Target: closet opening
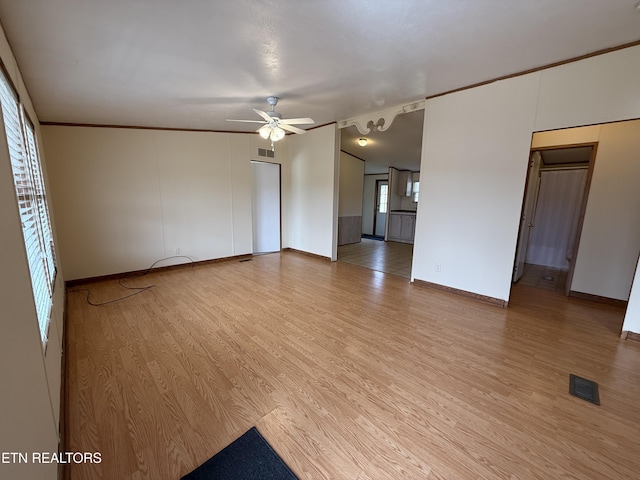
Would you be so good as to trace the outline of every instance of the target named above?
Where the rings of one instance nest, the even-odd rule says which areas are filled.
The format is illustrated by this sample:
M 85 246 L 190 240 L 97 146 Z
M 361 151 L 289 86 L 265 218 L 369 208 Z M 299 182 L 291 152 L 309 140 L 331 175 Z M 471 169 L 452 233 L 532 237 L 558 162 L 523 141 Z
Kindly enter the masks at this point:
M 583 144 L 538 148 L 531 151 L 528 174 L 523 203 L 513 277 L 513 282 L 533 287 L 562 292 L 569 295 L 587 201 L 589 188 L 598 143 Z

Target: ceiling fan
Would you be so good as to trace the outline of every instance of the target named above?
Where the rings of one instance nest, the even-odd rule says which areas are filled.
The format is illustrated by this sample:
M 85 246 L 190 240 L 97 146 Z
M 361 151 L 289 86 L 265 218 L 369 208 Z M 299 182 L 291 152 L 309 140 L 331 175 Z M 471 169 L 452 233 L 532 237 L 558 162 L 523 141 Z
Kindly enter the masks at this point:
M 273 142 L 280 140 L 285 137 L 285 130 L 297 134 L 304 134 L 306 131 L 292 125 L 297 124 L 311 124 L 316 123 L 310 118 L 297 118 L 283 119 L 281 114 L 275 111 L 275 107 L 279 99 L 278 97 L 272 96 L 267 98 L 267 102 L 271 107 L 271 111 L 266 112 L 258 109 L 252 109 L 264 120 L 241 120 L 227 119 L 227 121 L 233 122 L 256 123 L 265 124 L 256 130 L 262 138 L 269 139 Z

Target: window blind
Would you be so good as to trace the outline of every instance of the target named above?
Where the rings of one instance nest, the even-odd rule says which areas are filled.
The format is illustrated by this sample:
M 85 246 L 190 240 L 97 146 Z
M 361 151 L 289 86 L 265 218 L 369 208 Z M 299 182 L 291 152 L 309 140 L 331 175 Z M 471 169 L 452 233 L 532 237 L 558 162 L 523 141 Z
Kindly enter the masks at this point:
M 0 101 L 11 164 L 23 235 L 30 274 L 34 300 L 42 342 L 46 345 L 52 304 L 53 286 L 55 279 L 55 261 L 53 240 L 41 168 L 37 150 L 34 129 L 24 113 L 16 95 L 3 72 L 0 70 Z
M 50 220 L 42 170 L 37 148 L 37 143 L 35 137 L 35 130 L 33 125 L 26 116 L 23 109 L 21 108 L 27 143 L 27 155 L 29 159 L 30 170 L 32 174 L 34 191 L 34 200 L 36 204 L 41 236 L 40 236 L 42 250 L 43 248 L 47 283 L 51 295 L 53 295 L 53 286 L 55 279 L 55 253 L 52 230 Z

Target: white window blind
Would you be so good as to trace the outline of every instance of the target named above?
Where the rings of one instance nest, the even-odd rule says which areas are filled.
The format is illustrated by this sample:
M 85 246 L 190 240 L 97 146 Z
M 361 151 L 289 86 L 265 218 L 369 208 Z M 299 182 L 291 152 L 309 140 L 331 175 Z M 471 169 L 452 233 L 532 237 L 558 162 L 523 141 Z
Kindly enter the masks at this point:
M 25 129 L 27 144 L 27 152 L 33 180 L 34 192 L 34 197 L 37 207 L 39 223 L 41 230 L 41 236 L 47 280 L 51 296 L 52 295 L 56 269 L 55 264 L 55 252 L 51 225 L 41 166 L 36 143 L 34 126 L 24 114 L 24 110 L 21 109 L 22 116 Z
M 34 299 L 42 342 L 46 344 L 52 304 L 53 287 L 56 272 L 53 240 L 42 173 L 36 144 L 34 127 L 26 117 L 16 95 L 3 72 L 0 70 L 0 101 L 13 175 L 15 189 L 22 225 L 23 235 L 30 273 Z

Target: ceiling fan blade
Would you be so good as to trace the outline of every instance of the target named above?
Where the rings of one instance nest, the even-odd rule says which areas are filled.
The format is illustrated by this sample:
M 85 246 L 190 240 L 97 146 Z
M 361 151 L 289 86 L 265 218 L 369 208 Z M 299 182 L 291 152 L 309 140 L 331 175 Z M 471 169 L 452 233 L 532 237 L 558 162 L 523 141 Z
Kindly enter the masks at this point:
M 234 122 L 253 123 L 263 123 L 261 124 L 267 123 L 267 122 L 260 120 L 248 120 L 230 119 L 226 119 L 226 121 L 230 122 Z
M 306 131 L 302 129 L 289 125 L 283 123 L 279 123 L 279 127 L 285 130 L 298 134 L 302 134 L 306 133 Z
M 274 119 L 270 116 L 265 112 L 257 109 L 253 109 L 253 111 L 262 117 L 268 123 L 272 121 Z
M 283 119 L 279 122 L 281 123 L 288 124 L 313 124 L 315 123 L 312 119 L 307 117 L 308 118 L 298 118 Z

